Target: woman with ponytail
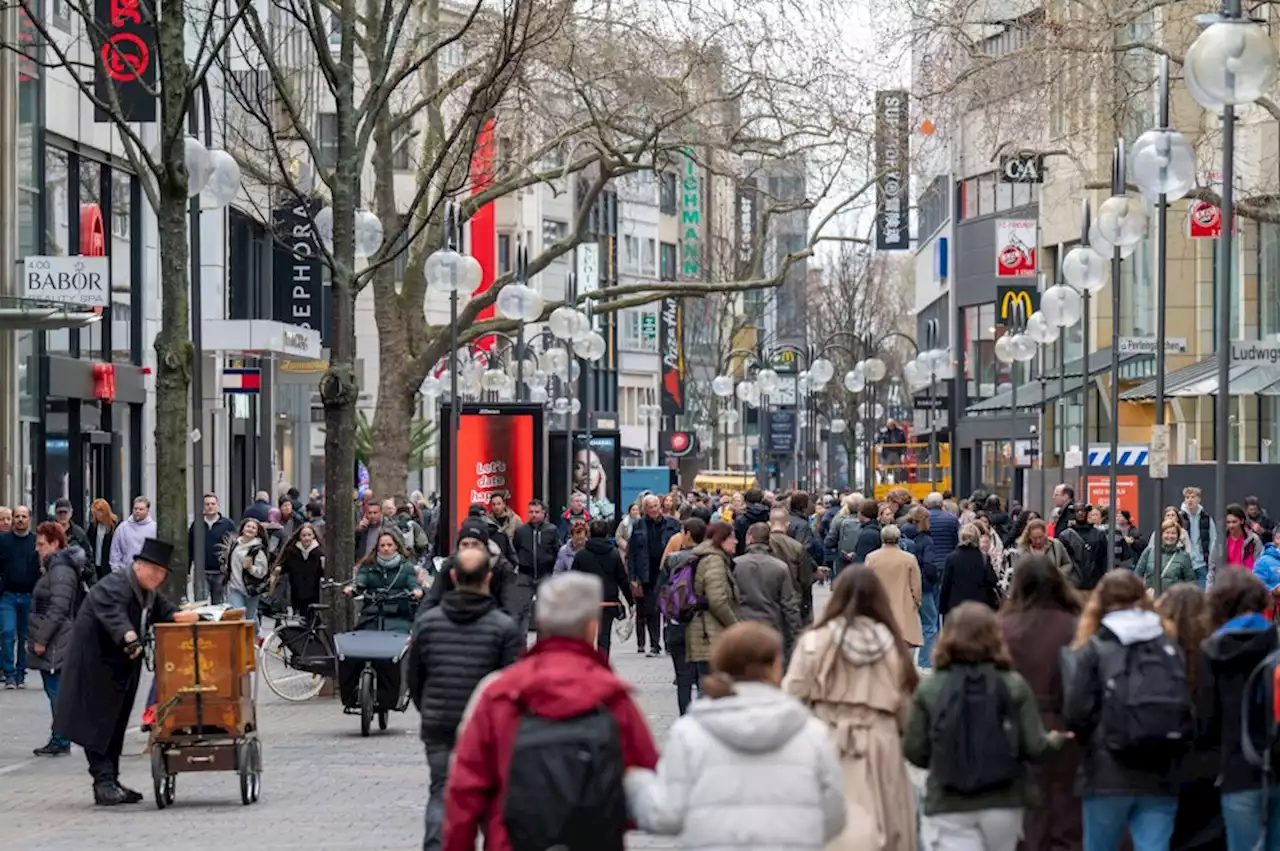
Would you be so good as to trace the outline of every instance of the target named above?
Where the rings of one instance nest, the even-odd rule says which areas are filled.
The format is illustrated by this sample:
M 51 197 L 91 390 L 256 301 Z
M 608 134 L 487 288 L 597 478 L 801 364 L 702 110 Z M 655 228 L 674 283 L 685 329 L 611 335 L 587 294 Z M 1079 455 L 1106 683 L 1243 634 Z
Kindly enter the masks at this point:
M 649 833 L 676 836 L 679 849 L 787 849 L 791 851 L 818 851 L 842 832 L 846 819 L 843 776 L 837 756 L 822 723 L 779 687 L 783 672 L 781 636 L 772 628 L 759 622 L 744 622 L 726 628 L 712 650 L 709 674 L 700 685 L 701 696 L 673 726 L 656 772 L 635 768 L 626 775 L 627 799 L 638 826 Z

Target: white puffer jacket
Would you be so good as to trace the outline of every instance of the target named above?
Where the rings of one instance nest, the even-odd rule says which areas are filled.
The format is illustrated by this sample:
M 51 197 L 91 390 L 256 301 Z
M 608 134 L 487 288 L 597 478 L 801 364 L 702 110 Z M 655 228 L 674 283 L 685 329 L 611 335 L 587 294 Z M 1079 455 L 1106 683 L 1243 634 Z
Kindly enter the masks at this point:
M 672 726 L 657 771 L 629 770 L 625 781 L 629 807 L 639 828 L 652 833 L 678 836 L 678 848 L 701 851 L 819 851 L 843 830 L 846 818 L 843 779 L 837 756 L 822 724 L 808 713 L 803 705 L 774 686 L 758 683 L 737 683 L 734 696 L 716 700 L 700 699 Z

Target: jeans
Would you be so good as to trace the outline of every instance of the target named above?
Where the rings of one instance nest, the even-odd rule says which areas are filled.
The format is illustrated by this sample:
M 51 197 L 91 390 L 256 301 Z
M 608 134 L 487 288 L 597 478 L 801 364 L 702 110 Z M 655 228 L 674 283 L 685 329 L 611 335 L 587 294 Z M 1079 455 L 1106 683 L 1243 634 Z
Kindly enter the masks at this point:
M 1083 851 L 1117 851 L 1128 827 L 1134 851 L 1168 851 L 1173 832 L 1178 798 L 1146 795 L 1109 795 L 1088 797 L 1083 800 L 1084 839 Z
M 1202 589 L 1206 589 L 1208 570 L 1207 564 L 1194 567 L 1197 585 Z
M 51 712 L 56 715 L 56 707 L 59 689 L 61 672 L 50 673 L 42 670 L 43 687 L 50 704 Z M 69 746 L 69 740 L 51 731 L 49 744 L 59 747 Z
M 1023 812 L 1022 808 L 993 808 L 963 812 L 944 813 L 922 818 L 922 836 L 927 836 L 926 846 L 934 851 L 1015 851 L 1022 832 Z
M 1264 794 L 1261 789 L 1222 794 L 1222 811 L 1228 851 L 1252 851 L 1256 848 L 1262 851 L 1280 851 L 1280 788 L 1269 788 L 1266 794 L 1266 808 L 1267 824 L 1265 828 L 1265 842 L 1258 844 L 1264 836 L 1263 816 Z
M 426 756 L 430 775 L 429 782 L 429 799 L 425 813 L 425 828 L 423 844 L 423 851 L 440 851 L 442 840 L 445 797 L 445 790 L 451 753 L 451 748 L 447 745 L 435 743 L 426 743 Z
M 698 683 L 698 675 L 697 664 L 687 660 L 684 646 L 680 646 L 673 651 L 669 642 L 668 649 L 672 656 L 676 684 L 679 715 L 684 715 L 692 701 L 693 690 Z
M 256 628 L 260 596 L 256 595 L 247 595 L 242 591 L 227 587 L 226 592 L 226 601 L 232 609 L 240 608 L 244 609 L 244 620 L 254 622 Z
M 19 684 L 25 681 L 26 673 L 26 639 L 31 603 L 31 594 L 6 592 L 0 595 L 0 671 L 5 682 Z
M 661 638 L 662 626 L 656 591 L 656 583 L 652 582 L 642 583 L 643 591 L 643 596 L 637 603 L 636 637 L 638 650 L 644 652 L 646 644 L 646 628 L 647 630 L 650 650 L 656 653 L 661 651 Z
M 931 668 L 931 654 L 935 638 L 939 628 L 939 615 L 940 585 L 924 588 L 919 613 L 922 628 L 923 644 L 919 650 L 919 668 Z
M 614 623 L 618 613 L 616 607 L 602 606 L 597 637 L 597 649 L 607 657 L 610 655 L 611 643 Z
M 223 577 L 219 571 L 205 571 L 209 598 L 211 605 L 219 605 L 223 603 L 225 598 Z

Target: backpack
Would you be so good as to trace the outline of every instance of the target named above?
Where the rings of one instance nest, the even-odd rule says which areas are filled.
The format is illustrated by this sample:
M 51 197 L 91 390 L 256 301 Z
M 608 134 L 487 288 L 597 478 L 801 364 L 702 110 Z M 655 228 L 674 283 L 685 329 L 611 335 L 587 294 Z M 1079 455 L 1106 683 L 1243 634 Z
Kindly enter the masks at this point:
M 975 794 L 1009 785 L 1017 779 L 1020 765 L 1017 710 L 1011 694 L 994 665 L 988 664 L 953 666 L 949 671 L 933 704 L 935 711 L 929 732 L 931 745 L 930 774 L 946 790 L 964 795 Z
M 1267 655 L 1251 672 L 1242 691 L 1240 729 L 1242 754 L 1250 764 L 1266 773 L 1274 775 L 1280 767 L 1280 720 L 1280 649 Z
M 658 606 L 662 616 L 670 622 L 687 623 L 700 611 L 706 609 L 706 600 L 694 594 L 694 583 L 699 559 L 690 553 L 675 553 L 670 558 L 669 577 L 658 593 Z
M 851 515 L 842 520 L 839 527 L 837 539 L 837 548 L 840 553 L 855 553 L 862 523 L 856 518 Z
M 1094 588 L 1101 577 L 1097 574 L 1094 547 L 1088 543 L 1082 535 L 1074 529 L 1069 528 L 1064 530 L 1059 539 L 1063 543 L 1072 562 L 1071 582 L 1079 589 L 1089 590 Z
M 503 818 L 512 851 L 622 851 L 627 819 L 626 799 L 623 784 L 625 769 L 618 726 L 611 713 L 603 705 L 581 715 L 565 719 L 547 719 L 523 708 L 510 759 Z
M 1185 665 L 1175 643 L 1166 636 L 1119 647 L 1117 652 L 1100 654 L 1100 679 L 1103 684 L 1100 719 L 1102 745 L 1117 755 L 1131 757 L 1164 755 L 1170 756 L 1180 751 L 1192 741 L 1194 730 L 1192 705 Z

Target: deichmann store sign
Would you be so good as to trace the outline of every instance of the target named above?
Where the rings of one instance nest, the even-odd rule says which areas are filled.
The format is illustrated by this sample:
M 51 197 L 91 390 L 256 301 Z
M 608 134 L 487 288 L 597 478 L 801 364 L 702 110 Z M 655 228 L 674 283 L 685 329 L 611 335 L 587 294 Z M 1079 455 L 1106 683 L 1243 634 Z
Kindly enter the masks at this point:
M 910 249 L 909 206 L 909 158 L 910 142 L 908 126 L 908 93 L 904 90 L 877 91 L 876 98 L 875 151 L 875 165 L 877 176 L 877 193 L 875 238 L 877 250 L 906 250 Z
M 1033 219 L 1025 220 L 1001 220 L 996 222 L 996 276 L 1000 278 L 1036 276 L 1037 272 L 1036 244 L 1037 240 L 1037 222 Z
M 681 254 L 682 258 L 681 269 L 682 276 L 687 279 L 697 279 L 701 277 L 702 271 L 700 243 L 701 213 L 701 188 L 698 167 L 690 149 L 685 149 L 686 168 L 682 183 L 682 209 L 681 213 L 682 237 Z

